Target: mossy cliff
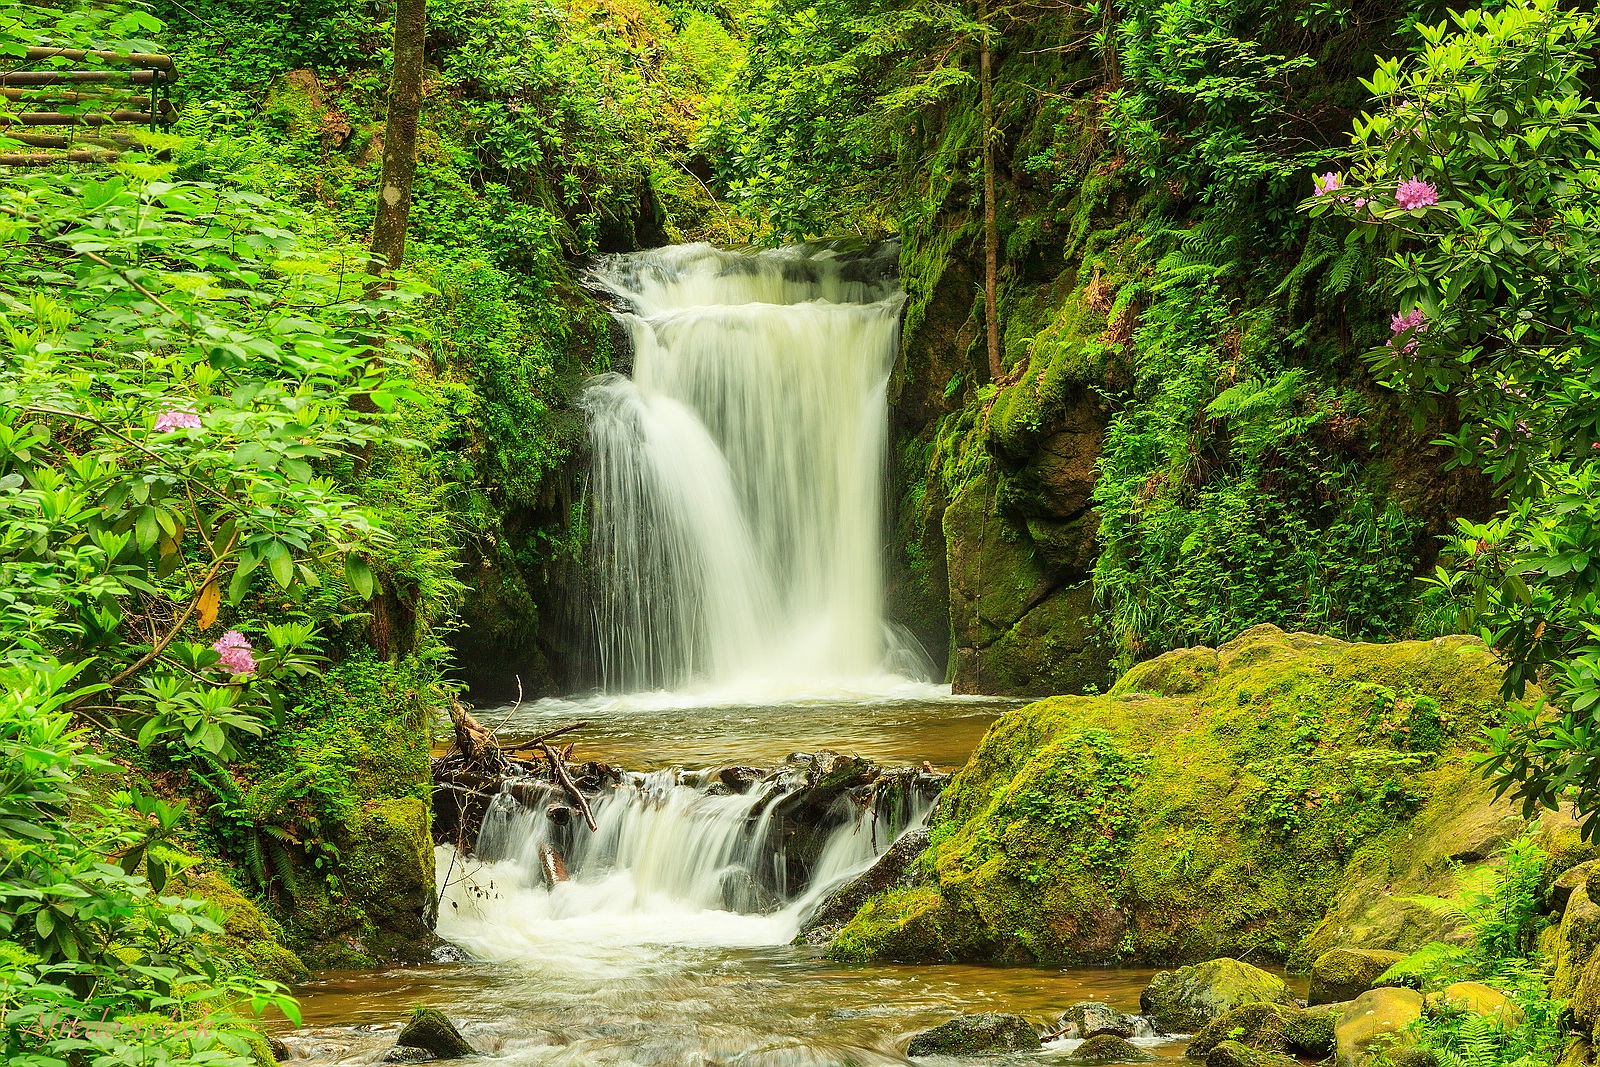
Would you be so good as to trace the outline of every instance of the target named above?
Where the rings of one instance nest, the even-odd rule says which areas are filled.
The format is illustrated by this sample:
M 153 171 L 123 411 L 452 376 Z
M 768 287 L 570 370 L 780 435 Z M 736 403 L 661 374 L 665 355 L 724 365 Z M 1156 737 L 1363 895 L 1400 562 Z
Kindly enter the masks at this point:
M 1106 697 L 1056 697 L 1008 713 L 995 724 L 946 792 L 930 844 L 904 885 L 870 900 L 841 932 L 831 953 L 848 959 L 965 960 L 1048 964 L 1187 961 L 1229 956 L 1304 962 L 1334 944 L 1410 949 L 1441 933 L 1440 919 L 1401 899 L 1406 893 L 1448 893 L 1462 866 L 1483 860 L 1523 825 L 1493 802 L 1472 766 L 1479 730 L 1500 708 L 1498 667 L 1478 640 L 1458 637 L 1381 645 L 1352 643 L 1260 626 L 1219 647 L 1172 651 L 1129 670 Z

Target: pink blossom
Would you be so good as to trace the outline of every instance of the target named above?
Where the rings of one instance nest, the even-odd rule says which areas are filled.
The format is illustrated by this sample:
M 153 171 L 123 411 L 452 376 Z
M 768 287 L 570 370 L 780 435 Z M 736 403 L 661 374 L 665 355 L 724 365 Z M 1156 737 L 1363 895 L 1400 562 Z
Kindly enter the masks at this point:
M 1401 348 L 1404 355 L 1413 355 L 1418 343 L 1417 336 L 1427 332 L 1428 326 L 1425 315 L 1421 308 L 1414 308 L 1404 315 L 1396 314 L 1391 319 L 1391 338 L 1388 344 L 1391 348 L 1395 347 L 1395 342 L 1404 335 L 1410 335 Z
M 201 429 L 201 419 L 192 405 L 174 406 L 170 405 L 159 411 L 154 428 L 155 432 L 162 433 L 182 429 Z
M 1314 196 L 1321 197 L 1342 188 L 1342 182 L 1337 172 L 1329 172 L 1319 176 L 1313 175 Z
M 247 676 L 256 672 L 257 665 L 253 658 L 250 643 L 244 635 L 237 631 L 229 630 L 211 646 L 221 657 L 220 665 L 236 676 Z
M 1413 210 L 1438 204 L 1437 188 L 1432 184 L 1419 179 L 1413 178 L 1400 183 L 1397 189 L 1396 196 L 1397 203 L 1402 209 Z

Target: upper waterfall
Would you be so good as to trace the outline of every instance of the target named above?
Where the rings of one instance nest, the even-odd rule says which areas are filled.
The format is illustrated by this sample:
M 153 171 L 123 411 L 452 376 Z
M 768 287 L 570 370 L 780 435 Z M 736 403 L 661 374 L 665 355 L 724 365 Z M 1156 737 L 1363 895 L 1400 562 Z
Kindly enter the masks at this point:
M 611 293 L 633 344 L 633 378 L 608 374 L 591 381 L 583 397 L 591 448 L 590 540 L 601 679 L 606 690 L 624 691 L 704 685 L 792 692 L 796 688 L 881 688 L 886 680 L 926 675 L 925 656 L 882 619 L 881 517 L 887 429 L 886 384 L 896 351 L 903 294 L 893 274 L 892 245 L 871 254 L 842 255 L 833 245 L 807 245 L 762 252 L 724 251 L 698 244 L 603 258 L 592 271 L 593 283 Z

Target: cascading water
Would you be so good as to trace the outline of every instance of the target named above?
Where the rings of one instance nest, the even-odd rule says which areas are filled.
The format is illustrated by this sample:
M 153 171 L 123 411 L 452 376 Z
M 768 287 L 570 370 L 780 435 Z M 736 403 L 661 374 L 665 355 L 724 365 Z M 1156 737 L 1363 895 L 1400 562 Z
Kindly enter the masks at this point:
M 459 857 L 447 846 L 440 848 L 439 871 L 446 880 L 438 932 L 482 959 L 540 960 L 559 955 L 567 967 L 587 964 L 605 971 L 622 959 L 637 962 L 640 945 L 760 946 L 785 944 L 828 891 L 869 866 L 901 833 L 925 822 L 934 794 L 914 786 L 875 793 L 862 805 L 846 794 L 835 799 L 827 832 L 803 879 L 794 879 L 771 824 L 803 783 L 777 775 L 740 794 L 730 792 L 710 775 L 663 771 L 627 776 L 622 784 L 601 794 L 593 804 L 598 830 L 552 819 L 548 801 L 563 799 L 559 791 L 532 797 L 501 793 L 485 817 L 473 859 Z M 566 880 L 550 884 L 545 865 L 553 845 L 564 857 Z
M 606 258 L 593 270 L 593 282 L 614 295 L 634 348 L 632 379 L 610 373 L 591 382 L 583 397 L 591 448 L 591 544 L 601 678 L 608 691 L 708 686 L 773 694 L 823 688 L 882 690 L 886 682 L 927 677 L 926 659 L 910 637 L 883 622 L 880 521 L 887 419 L 885 389 L 895 352 L 903 297 L 884 254 L 846 257 L 830 246 L 800 246 L 758 253 L 720 251 L 702 244 Z

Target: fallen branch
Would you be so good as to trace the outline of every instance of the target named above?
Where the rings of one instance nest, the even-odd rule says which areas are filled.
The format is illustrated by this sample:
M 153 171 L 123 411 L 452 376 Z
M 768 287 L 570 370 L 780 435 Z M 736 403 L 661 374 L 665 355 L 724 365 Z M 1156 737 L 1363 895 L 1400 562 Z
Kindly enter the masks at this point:
M 598 831 L 598 826 L 587 799 L 572 780 L 556 750 L 547 743 L 540 745 L 547 759 L 553 775 L 573 799 L 577 809 L 583 817 L 591 832 Z
M 504 769 L 504 757 L 494 734 L 477 721 L 453 695 L 449 697 L 450 715 L 455 734 L 455 747 L 462 755 L 469 766 L 476 767 L 485 765 L 497 769 Z

